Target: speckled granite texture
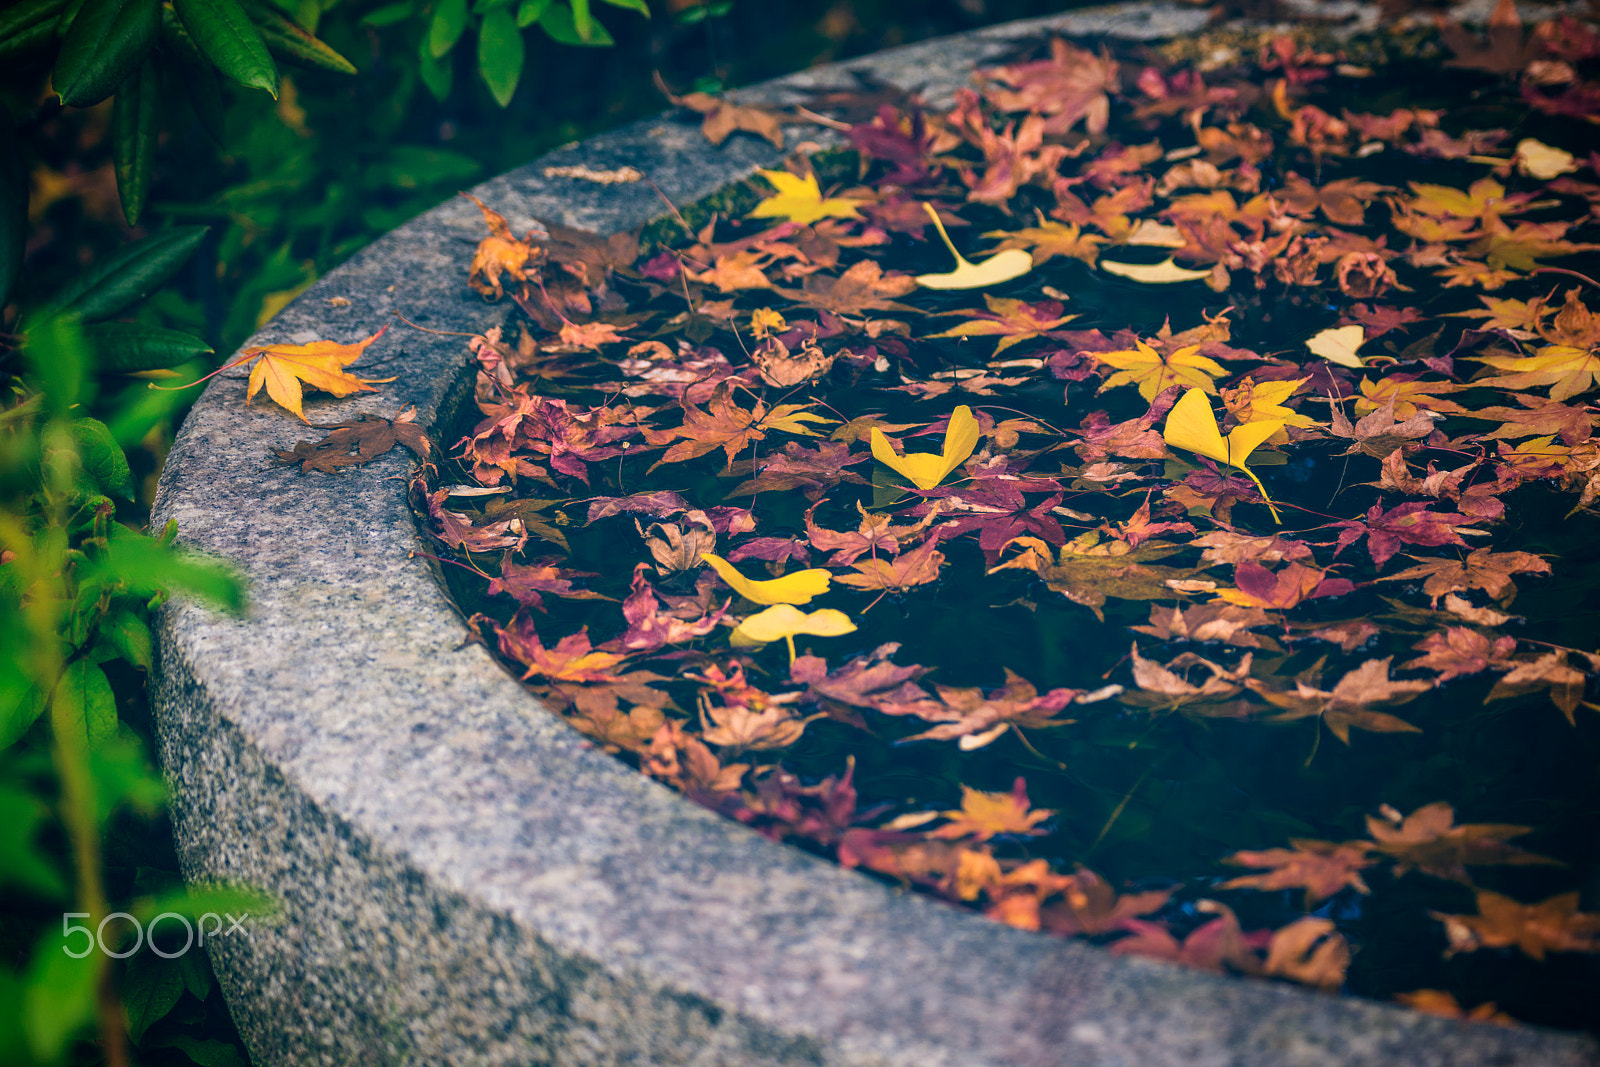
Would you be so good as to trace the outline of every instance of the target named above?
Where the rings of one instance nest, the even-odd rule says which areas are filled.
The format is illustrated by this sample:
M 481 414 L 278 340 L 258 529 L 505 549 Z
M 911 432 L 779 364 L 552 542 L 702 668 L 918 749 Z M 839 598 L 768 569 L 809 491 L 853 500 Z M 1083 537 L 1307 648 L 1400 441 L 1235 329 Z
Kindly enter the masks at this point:
M 1341 1065 L 1556 1067 L 1600 1062 L 1588 1040 L 1545 1032 L 1460 1024 L 1266 983 L 1225 980 L 1013 930 L 833 867 L 704 811 L 589 747 L 473 645 L 422 562 L 406 559 L 418 542 L 402 486 L 409 459 L 398 454 L 332 478 L 269 465 L 269 448 L 289 448 L 309 431 L 270 403 L 244 408 L 242 374 L 214 380 L 190 416 L 164 471 L 157 517 L 177 519 L 186 544 L 237 561 L 252 582 L 252 610 L 243 620 L 176 605 L 161 620 L 158 703 L 161 757 L 175 785 L 174 817 L 187 875 L 245 879 L 281 896 L 282 916 L 210 946 L 233 1013 L 258 1065 L 902 1065 L 906 1067 Z M 481 331 L 507 314 L 464 289 L 466 263 L 483 226 L 475 207 L 457 199 L 402 227 L 336 270 L 281 313 L 252 343 L 364 337 L 399 312 L 432 329 Z M 546 165 L 637 166 L 682 204 L 779 158 L 766 144 L 741 137 L 712 150 L 687 120 L 669 117 L 625 127 L 488 182 L 474 191 L 524 230 L 538 217 L 604 232 L 637 225 L 662 210 L 649 184 L 602 186 L 541 176 Z M 919 45 L 757 88 L 750 96 L 781 99 L 791 87 L 843 83 L 854 68 L 946 98 L 975 63 L 1044 28 L 1145 37 L 1195 31 L 1202 11 L 1129 4 Z M 317 422 L 414 403 L 430 421 L 465 381 L 463 343 L 397 326 L 373 352 L 396 380 L 379 395 L 306 404 Z

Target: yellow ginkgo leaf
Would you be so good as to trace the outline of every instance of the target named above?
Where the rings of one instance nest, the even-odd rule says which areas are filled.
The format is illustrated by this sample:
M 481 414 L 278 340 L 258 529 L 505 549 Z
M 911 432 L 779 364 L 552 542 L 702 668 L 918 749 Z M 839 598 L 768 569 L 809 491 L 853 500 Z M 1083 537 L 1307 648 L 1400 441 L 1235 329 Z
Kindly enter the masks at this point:
M 1142 341 L 1136 340 L 1136 349 L 1123 351 L 1091 353 L 1096 360 L 1118 370 L 1101 385 L 1101 390 L 1136 383 L 1141 394 L 1147 401 L 1153 401 L 1159 393 L 1174 385 L 1186 385 L 1199 388 L 1209 393 L 1215 392 L 1214 379 L 1226 373 L 1225 368 L 1209 358 L 1199 354 L 1200 345 L 1184 346 L 1170 353 L 1161 353 Z
M 1579 169 L 1577 162 L 1573 154 L 1528 137 L 1517 144 L 1514 157 L 1517 168 L 1521 173 L 1534 178 L 1547 181 Z
M 1210 276 L 1211 271 L 1186 269 L 1178 266 L 1173 258 L 1169 257 L 1157 264 L 1134 264 L 1101 259 L 1100 266 L 1108 273 L 1146 284 L 1168 284 L 1203 279 Z
M 956 269 L 950 273 L 917 275 L 915 280 L 923 287 L 935 289 L 949 290 L 978 288 L 1007 281 L 1028 273 L 1034 265 L 1033 257 L 1027 251 L 1015 248 L 1002 251 L 976 265 L 962 257 L 953 245 L 933 205 L 924 202 L 923 207 L 932 220 L 942 240 L 956 261 Z
M 1225 439 L 1221 434 L 1209 400 L 1203 390 L 1193 387 L 1182 396 L 1169 412 L 1162 438 L 1170 446 L 1193 452 L 1241 471 L 1255 483 L 1269 507 L 1276 522 L 1281 523 L 1281 518 L 1259 479 L 1246 465 L 1246 460 L 1253 451 L 1280 430 L 1284 424 L 1282 420 L 1272 419 L 1245 423 L 1237 426 Z
M 1355 368 L 1364 366 L 1358 352 L 1365 339 L 1363 326 L 1357 325 L 1346 325 L 1322 330 L 1307 341 L 1306 346 L 1312 353 L 1339 365 Z
M 827 592 L 831 578 L 830 571 L 816 568 L 798 571 L 770 580 L 749 580 L 726 560 L 715 554 L 702 553 L 701 559 L 710 565 L 727 584 L 742 596 L 755 603 L 767 605 L 808 603 L 817 596 Z
M 736 627 L 730 636 L 730 644 L 741 647 L 765 644 L 781 638 L 787 642 L 791 665 L 797 657 L 793 637 L 800 634 L 816 636 L 838 636 L 854 632 L 857 628 L 844 613 L 835 609 L 821 609 L 807 614 L 783 602 L 747 618 Z
M 941 454 L 920 453 L 901 456 L 895 453 L 887 438 L 879 428 L 873 427 L 871 433 L 871 448 L 874 458 L 906 478 L 921 490 L 934 489 L 953 471 L 972 455 L 980 436 L 979 425 L 968 406 L 962 405 L 954 409 L 949 421 Z
M 1172 248 L 1182 248 L 1187 244 L 1187 240 L 1177 226 L 1158 222 L 1148 219 L 1139 219 L 1122 243 L 1133 246 Z
M 775 188 L 776 195 L 763 200 L 747 214 L 746 218 L 781 218 L 800 224 L 809 224 L 825 218 L 859 218 L 857 206 L 864 201 L 847 198 L 824 198 L 815 175 L 808 175 L 802 178 L 782 170 L 761 169 L 757 172 Z

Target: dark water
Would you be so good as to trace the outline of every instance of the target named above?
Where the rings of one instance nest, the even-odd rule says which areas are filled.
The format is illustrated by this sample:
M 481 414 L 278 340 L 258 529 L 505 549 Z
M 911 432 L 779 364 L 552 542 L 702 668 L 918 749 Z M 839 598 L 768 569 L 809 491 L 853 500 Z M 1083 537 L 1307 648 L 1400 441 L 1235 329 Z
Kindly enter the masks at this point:
M 1534 829 L 1516 842 L 1565 866 L 1472 867 L 1476 885 L 1530 902 L 1579 888 L 1585 912 L 1600 909 L 1600 714 L 1580 707 L 1573 726 L 1543 693 L 1485 703 L 1493 674 L 1459 678 L 1391 711 L 1423 732 L 1379 735 L 1355 730 L 1346 746 L 1310 718 L 1291 723 L 1190 718 L 1112 700 L 1076 708 L 1074 725 L 1010 735 L 968 754 L 947 742 L 901 742 L 928 724 L 867 713 L 871 734 L 828 719 L 815 722 L 780 761 L 808 781 L 840 773 L 853 755 L 862 809 L 885 804 L 891 813 L 960 806 L 961 784 L 1002 791 L 1022 774 L 1034 806 L 1056 810 L 1047 836 L 1002 844 L 1001 855 L 1047 858 L 1060 871 L 1082 862 L 1117 885 L 1182 886 L 1165 916 L 1180 936 L 1200 896 L 1227 901 L 1248 929 L 1277 928 L 1303 915 L 1301 892 L 1216 891 L 1213 886 L 1242 872 L 1218 862 L 1233 851 L 1287 846 L 1289 838 L 1359 839 L 1367 816 L 1386 804 L 1408 813 L 1436 800 L 1453 804 L 1458 823 L 1517 823 Z M 834 666 L 887 640 L 903 643 L 895 662 L 936 668 L 921 684 L 998 687 L 1008 667 L 1043 690 L 1059 686 L 1091 690 L 1113 681 L 1133 688 L 1126 657 L 1134 639 L 1144 656 L 1164 662 L 1187 648 L 1232 666 L 1244 649 L 1162 643 L 1127 628 L 1149 622 L 1150 602 L 1109 599 L 1103 623 L 1023 570 L 989 574 L 971 537 L 942 544 L 948 559 L 939 582 L 883 599 L 836 584 L 817 605 L 843 609 L 860 628 L 847 638 L 797 640 Z M 1396 879 L 1384 865 L 1366 870 L 1371 896 L 1347 889 L 1317 907 L 1358 946 L 1346 990 L 1379 999 L 1419 988 L 1449 989 L 1466 1006 L 1490 999 L 1521 1020 L 1562 1026 L 1594 1026 L 1600 965 L 1592 955 L 1556 954 L 1538 963 L 1509 948 L 1444 957 L 1444 930 L 1427 912 L 1474 913 L 1472 890 L 1414 872 Z M 1234 347 L 1301 360 L 1305 338 L 1336 321 L 1346 299 L 1272 284 L 1258 293 L 1244 273 L 1223 296 L 1196 284 L 1147 288 L 1058 257 L 994 294 L 1040 300 L 1044 286 L 1070 294 L 1071 329 L 1186 330 L 1230 304 Z M 1547 555 L 1554 577 L 1520 576 L 1512 611 L 1526 620 L 1502 630 L 1523 639 L 1593 650 L 1600 626 L 1600 524 L 1588 513 L 1566 518 L 1572 495 L 1536 484 L 1509 494 L 1505 519 L 1472 545 Z M 797 492 L 733 498 L 721 454 L 644 473 L 660 453 L 593 465 L 591 487 L 556 474 L 572 503 L 557 508 L 573 550 L 563 567 L 601 573 L 588 587 L 621 598 L 635 562 L 649 558 L 628 515 L 583 525 L 587 497 L 673 489 L 703 508 L 724 503 L 753 507 L 762 537 L 804 535 L 805 499 Z M 989 398 L 960 393 L 925 401 L 883 388 L 899 380 L 839 362 L 828 380 L 780 399 L 817 402 L 846 418 L 874 411 L 889 421 L 928 422 L 964 402 L 1002 419 L 1019 412 L 1067 428 L 1099 409 L 1115 421 L 1142 414 L 1146 406 L 1131 387 L 1094 395 L 1099 379 L 1068 385 L 1047 376 Z M 1417 639 L 1455 620 L 1429 613 L 1419 585 L 1368 582 L 1378 575 L 1362 543 L 1339 555 L 1335 573 L 1358 583 L 1354 594 L 1306 602 L 1291 613 L 1294 623 L 1371 618 L 1383 632 L 1349 655 L 1316 640 L 1256 654 L 1255 676 L 1291 677 L 1322 662 L 1324 689 L 1361 661 L 1393 654 L 1397 670 Z M 1285 463 L 1255 468 L 1285 516 L 1284 536 L 1330 543 L 1339 531 L 1314 528 L 1333 518 L 1356 517 L 1377 500 L 1375 459 L 1338 456 L 1344 442 L 1314 441 L 1288 445 Z M 1452 108 L 1445 129 L 1500 127 L 1576 149 L 1581 125 L 1502 104 L 1490 78 L 1421 67 L 1395 69 L 1361 86 L 1368 98 L 1339 101 L 1354 110 L 1384 113 L 1396 106 Z M 1450 352 L 1469 320 L 1433 316 L 1478 305 L 1472 290 L 1442 290 L 1424 271 L 1401 271 L 1416 292 L 1389 294 L 1389 302 L 1415 307 L 1429 320 L 1368 344 L 1366 356 L 1442 329 L 1436 351 Z M 1320 179 L 1358 177 L 1402 187 L 1410 180 L 1464 187 L 1486 169 L 1389 152 L 1370 159 L 1328 161 Z M 616 604 L 548 598 L 538 628 L 547 645 L 585 625 L 597 644 L 623 628 Z M 914 340 L 904 373 L 917 377 L 993 359 L 993 340 Z M 850 531 L 860 521 L 855 504 L 875 505 L 871 487 L 838 485 L 816 511 L 819 526 Z M 1068 492 L 1062 505 L 1116 522 L 1130 517 L 1146 492 Z M 485 598 L 483 580 L 456 567 L 443 568 L 461 608 L 509 618 L 510 598 Z M 899 238 L 884 266 L 911 271 L 948 269 L 943 251 Z M 978 233 L 1032 221 L 968 205 L 958 245 L 986 248 Z M 755 684 L 785 690 L 788 658 L 781 641 L 754 653 Z M 932 311 L 978 304 L 977 294 L 919 292 L 904 300 Z M 582 404 L 600 401 L 581 375 L 541 390 Z M 1239 504 L 1234 522 L 1259 534 L 1274 529 L 1264 507 Z M 1079 461 L 1069 449 L 1036 460 L 1030 472 L 1045 477 Z M 1526 298 L 1568 278 L 1515 283 L 1494 295 Z M 1481 420 L 1449 419 L 1439 427 L 1452 436 L 1492 428 Z M 1563 257 L 1559 265 L 1594 274 L 1599 256 Z M 1458 467 L 1464 457 L 1423 452 L 1412 461 Z M 740 364 L 738 342 L 721 332 L 710 340 Z M 1570 199 L 1528 219 L 1572 217 Z M 1030 341 L 1003 353 L 1005 359 L 1054 346 Z M 1421 556 L 1459 558 L 1464 552 L 1403 546 Z M 933 332 L 958 320 L 913 320 L 917 332 Z M 1192 548 L 1161 563 L 1192 566 L 1200 553 Z M 1372 206 L 1368 232 L 1383 232 L 1384 207 Z M 518 494 L 549 499 L 552 489 L 527 482 Z M 442 439 L 457 441 L 477 418 L 472 413 Z M 1068 538 L 1097 525 L 1063 518 Z M 740 297 L 741 309 L 772 305 L 757 294 Z M 557 554 L 554 546 L 532 541 L 525 555 Z M 790 437 L 772 433 L 757 449 L 779 448 Z M 1020 448 L 1043 448 L 1050 439 L 1026 434 Z M 724 223 L 719 239 L 755 231 Z M 1227 584 L 1228 567 L 1200 574 Z M 650 306 L 674 313 L 670 294 Z M 1267 188 L 1282 177 L 1269 159 Z

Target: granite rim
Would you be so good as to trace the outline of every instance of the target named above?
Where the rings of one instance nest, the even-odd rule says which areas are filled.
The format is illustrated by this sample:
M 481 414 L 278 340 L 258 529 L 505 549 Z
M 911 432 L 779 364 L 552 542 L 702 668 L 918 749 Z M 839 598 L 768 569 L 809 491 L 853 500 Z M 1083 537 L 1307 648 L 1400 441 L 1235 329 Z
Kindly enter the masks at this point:
M 1558 1067 L 1600 1063 L 1595 1043 L 1578 1034 L 1466 1024 L 1265 982 L 1220 978 L 1012 929 L 841 869 L 704 810 L 599 751 L 541 706 L 479 646 L 465 643 L 462 623 L 425 564 L 407 555 L 422 546 L 404 495 L 409 458 L 396 454 L 332 478 L 271 465 L 270 449 L 288 449 L 309 430 L 270 402 L 245 408 L 241 374 L 215 379 L 190 413 L 162 474 L 155 521 L 176 519 L 185 545 L 236 562 L 251 582 L 250 613 L 238 619 L 179 602 L 162 612 L 154 686 L 159 756 L 173 787 L 172 815 L 186 877 L 239 880 L 274 892 L 282 910 L 208 946 L 234 1017 L 256 1064 L 860 1065 L 866 1067 L 1341 1065 Z M 768 144 L 740 135 L 713 149 L 684 117 L 667 114 L 567 147 L 471 190 L 523 232 L 545 219 L 605 233 L 641 225 L 664 210 L 649 182 L 609 186 L 544 174 L 548 167 L 639 168 L 675 203 L 690 203 L 783 157 Z M 316 283 L 248 343 L 357 340 L 401 314 L 433 330 L 481 332 L 507 315 L 465 289 L 466 265 L 483 226 L 476 207 L 456 198 L 395 230 Z M 739 93 L 743 100 L 777 100 L 863 72 L 947 100 L 973 66 L 1042 31 L 1149 38 L 1195 33 L 1204 11 L 1132 2 L 991 28 L 805 72 Z M 373 352 L 396 381 L 378 394 L 306 403 L 315 423 L 415 406 L 424 425 L 444 420 L 471 387 L 463 340 L 398 328 Z

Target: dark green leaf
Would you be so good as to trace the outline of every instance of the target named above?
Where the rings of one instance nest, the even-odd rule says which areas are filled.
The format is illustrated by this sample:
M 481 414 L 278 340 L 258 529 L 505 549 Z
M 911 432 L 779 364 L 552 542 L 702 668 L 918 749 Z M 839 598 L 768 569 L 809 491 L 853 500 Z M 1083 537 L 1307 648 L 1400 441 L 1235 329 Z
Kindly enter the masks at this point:
M 143 298 L 170 279 L 198 247 L 207 232 L 205 227 L 187 226 L 167 229 L 125 246 L 99 259 L 94 265 L 71 280 L 53 295 L 45 308 L 31 317 L 35 319 L 67 313 L 88 322 L 108 317 Z
M 301 25 L 257 0 L 243 0 L 244 6 L 269 50 L 283 59 L 310 67 L 354 75 L 358 71 L 353 64 Z
M 28 228 L 29 180 L 9 114 L 0 106 L 0 307 L 4 307 L 21 272 Z
M 359 21 L 359 25 L 380 28 L 399 24 L 409 19 L 413 13 L 413 5 L 407 0 L 383 5 L 363 15 Z
M 478 58 L 480 72 L 496 101 L 502 108 L 509 105 L 519 80 L 525 57 L 524 41 L 511 12 L 503 7 L 486 13 L 481 24 L 478 45 Z
M 114 101 L 112 130 L 113 154 L 118 191 L 125 217 L 130 226 L 137 225 L 147 198 L 159 130 L 160 82 L 155 62 L 147 57 L 119 87 Z
M 219 1040 L 193 1037 L 185 1033 L 162 1039 L 156 1047 L 175 1048 L 182 1052 L 193 1062 L 201 1067 L 248 1067 L 247 1063 L 236 1047 Z
M 468 20 L 467 0 L 441 0 L 434 13 L 426 39 L 426 52 L 434 58 L 439 59 L 451 51 L 465 30 Z
M 649 19 L 651 13 L 646 0 L 602 0 L 602 2 L 621 8 L 634 11 Z
M 55 41 L 57 22 L 67 4 L 67 0 L 23 0 L 0 13 L 0 64 L 12 64 L 28 53 L 48 47 Z
M 213 978 L 208 958 L 203 952 L 186 953 L 178 959 L 183 979 L 186 989 L 199 1001 L 204 1002 L 209 995 L 213 982 Z
M 368 166 L 363 176 L 365 186 L 374 189 L 417 189 L 440 185 L 457 185 L 474 177 L 481 169 L 480 164 L 465 155 L 447 150 L 399 144 Z
M 171 7 L 163 6 L 159 44 L 163 52 L 178 60 L 167 67 L 168 71 L 176 70 L 182 85 L 181 97 L 192 107 L 202 127 L 218 146 L 225 142 L 225 92 L 222 81 L 215 70 L 199 51 L 190 35 Z
M 118 722 L 115 697 L 108 679 L 100 665 L 79 659 L 67 667 L 52 693 L 52 723 L 58 728 L 65 726 L 77 732 L 77 741 L 95 748 L 116 736 Z
M 67 882 L 45 853 L 39 850 L 35 839 L 40 828 L 49 818 L 49 807 L 37 797 L 8 783 L 0 783 L 0 886 L 8 884 L 21 886 L 33 893 L 50 898 L 65 898 L 69 891 Z
M 123 499 L 131 499 L 133 492 L 131 472 L 125 454 L 105 424 L 94 418 L 77 418 L 68 425 L 77 447 L 84 474 L 96 492 Z
M 236 0 L 174 0 L 174 7 L 180 19 L 201 52 L 221 74 L 248 88 L 263 89 L 276 99 L 278 88 L 278 72 L 260 33 Z
M 129 1035 L 135 1044 L 140 1044 L 151 1025 L 165 1016 L 177 1005 L 184 991 L 183 976 L 177 960 L 168 960 L 151 951 L 142 951 L 129 958 L 121 986 L 121 992 L 126 1015 Z
M 87 0 L 73 21 L 61 45 L 52 75 L 53 85 L 62 102 L 69 106 L 86 107 L 108 98 L 147 55 L 156 38 L 159 26 L 159 3 L 155 0 Z
M 125 374 L 173 367 L 213 351 L 203 340 L 180 331 L 134 323 L 111 322 L 94 324 L 84 327 L 83 334 L 91 349 L 97 368 L 103 371 Z
M 553 4 L 544 11 L 539 20 L 539 25 L 551 38 L 559 43 L 572 46 L 608 47 L 614 44 L 614 40 L 599 21 L 591 18 L 592 32 L 590 37 L 585 38 L 578 33 L 574 23 L 573 10 L 561 4 Z

